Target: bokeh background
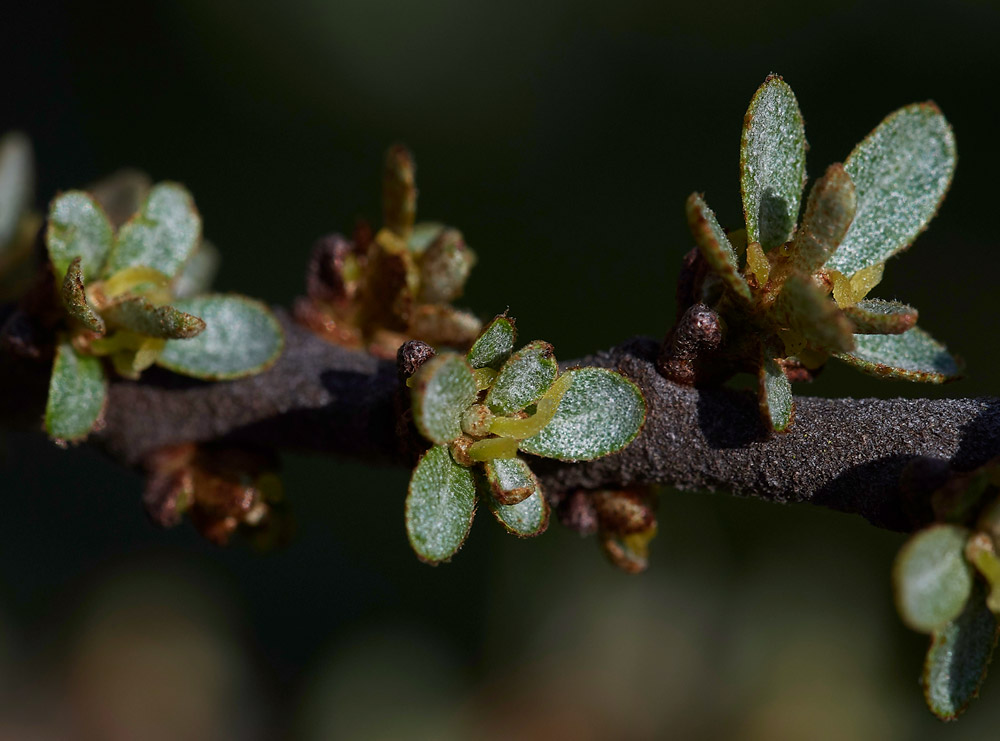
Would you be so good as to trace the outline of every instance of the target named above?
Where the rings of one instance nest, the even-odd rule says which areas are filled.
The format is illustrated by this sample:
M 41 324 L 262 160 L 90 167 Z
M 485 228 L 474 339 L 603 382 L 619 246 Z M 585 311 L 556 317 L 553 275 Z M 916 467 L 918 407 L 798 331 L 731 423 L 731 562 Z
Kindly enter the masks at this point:
M 997 164 L 996 47 L 1000 10 L 994 2 L 729 2 L 398 0 L 150 0 L 140 3 L 36 2 L 5 6 L 0 24 L 0 130 L 27 130 L 37 149 L 40 207 L 59 189 L 80 186 L 127 164 L 188 184 L 225 261 L 218 285 L 284 304 L 301 291 L 303 265 L 314 237 L 378 215 L 380 153 L 394 140 L 407 142 L 417 154 L 421 215 L 458 225 L 481 257 L 462 302 L 486 317 L 509 306 L 526 336 L 546 337 L 569 359 L 637 334 L 663 335 L 673 317 L 673 287 L 681 255 L 689 248 L 682 203 L 691 190 L 703 190 L 725 224 L 739 221 L 738 142 L 743 112 L 756 86 L 773 70 L 791 82 L 806 117 L 811 176 L 838 160 L 891 109 L 933 97 L 955 126 L 960 156 L 957 178 L 940 215 L 905 258 L 891 261 L 878 295 L 906 300 L 922 309 L 921 323 L 968 361 L 968 379 L 940 390 L 883 384 L 836 366 L 803 393 L 827 395 L 996 395 Z M 1000 728 L 1000 677 L 956 726 L 942 726 L 925 711 L 917 682 L 925 640 L 904 630 L 893 614 L 887 574 L 902 537 L 831 512 L 663 490 L 652 571 L 635 578 L 618 574 L 589 542 L 554 527 L 539 541 L 517 542 L 481 516 L 456 562 L 433 570 L 417 563 L 406 545 L 401 513 L 407 473 L 333 460 L 286 457 L 283 477 L 298 519 L 297 539 L 281 552 L 261 556 L 244 545 L 212 548 L 185 525 L 165 533 L 148 524 L 139 505 L 140 479 L 86 448 L 60 451 L 37 435 L 17 433 L 0 442 L 0 737 L 18 739 L 525 738 L 985 739 Z

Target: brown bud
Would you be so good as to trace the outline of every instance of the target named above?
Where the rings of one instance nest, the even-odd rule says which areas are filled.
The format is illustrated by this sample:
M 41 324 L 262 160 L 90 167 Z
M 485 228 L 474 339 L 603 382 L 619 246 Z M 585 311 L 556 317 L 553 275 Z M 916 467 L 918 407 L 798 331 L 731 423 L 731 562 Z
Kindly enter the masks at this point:
M 436 355 L 436 351 L 428 344 L 419 340 L 409 340 L 401 345 L 397 352 L 397 370 L 401 381 L 407 379 L 413 375 L 423 364 Z
M 471 437 L 463 435 L 455 440 L 450 445 L 452 456 L 456 462 L 463 466 L 470 467 L 478 463 L 469 456 L 468 451 L 475 441 Z
M 307 266 L 306 277 L 307 294 L 312 300 L 338 305 L 353 300 L 358 288 L 358 280 L 356 275 L 345 274 L 345 265 L 350 260 L 356 260 L 353 245 L 339 234 L 330 234 L 319 239 L 313 246 Z
M 559 505 L 557 513 L 561 523 L 566 527 L 584 536 L 596 533 L 598 529 L 598 522 L 597 513 L 587 490 L 575 490 L 568 494 Z
M 600 529 L 605 532 L 621 536 L 644 532 L 656 524 L 655 515 L 652 503 L 653 495 L 647 486 L 621 490 L 598 490 L 591 493 L 591 499 L 595 509 Z

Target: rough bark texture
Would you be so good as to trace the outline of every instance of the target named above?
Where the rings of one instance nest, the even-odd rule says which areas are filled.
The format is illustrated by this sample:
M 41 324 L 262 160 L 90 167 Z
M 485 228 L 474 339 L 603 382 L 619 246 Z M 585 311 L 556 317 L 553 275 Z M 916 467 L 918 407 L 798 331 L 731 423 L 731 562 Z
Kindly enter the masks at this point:
M 659 347 L 656 341 L 637 338 L 597 355 L 566 364 L 616 367 L 640 384 L 649 406 L 647 421 L 638 439 L 623 452 L 593 462 L 572 464 L 542 461 L 533 464 L 551 498 L 558 500 L 577 487 L 593 488 L 642 483 L 662 483 L 685 489 L 711 489 L 778 502 L 809 502 L 860 515 L 879 527 L 909 530 L 920 518 L 900 483 L 904 467 L 919 458 L 949 461 L 953 470 L 968 470 L 1000 453 L 1000 399 L 896 400 L 796 398 L 796 422 L 788 434 L 765 436 L 759 421 L 756 401 L 750 394 L 724 389 L 705 391 L 674 384 L 657 373 L 655 363 Z M 413 443 L 397 435 L 399 381 L 395 364 L 327 343 L 298 326 L 279 310 L 287 335 L 286 352 L 271 370 L 252 378 L 228 383 L 201 383 L 163 372 L 147 372 L 140 382 L 113 382 L 103 427 L 90 438 L 127 465 L 137 465 L 160 446 L 188 441 L 239 441 L 275 448 L 345 455 L 382 463 L 408 465 Z M 10 398 L 0 408 L 16 406 Z

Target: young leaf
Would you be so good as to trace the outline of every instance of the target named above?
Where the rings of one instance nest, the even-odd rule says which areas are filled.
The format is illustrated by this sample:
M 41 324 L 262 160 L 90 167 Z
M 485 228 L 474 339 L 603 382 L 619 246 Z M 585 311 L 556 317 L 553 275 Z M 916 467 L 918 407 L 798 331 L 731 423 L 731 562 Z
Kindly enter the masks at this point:
M 700 194 L 694 193 L 688 199 L 686 207 L 689 227 L 701 254 L 712 269 L 733 292 L 748 301 L 752 298 L 748 284 L 738 270 L 737 256 L 723 229 L 719 224 L 714 213 L 707 205 Z
M 765 357 L 759 371 L 759 401 L 761 413 L 772 430 L 779 432 L 785 432 L 791 424 L 794 416 L 794 399 L 790 383 L 783 369 L 773 358 Z
M 210 290 L 221 261 L 219 250 L 210 242 L 202 240 L 198 247 L 181 269 L 172 282 L 172 295 L 176 298 L 186 298 L 204 294 Z
M 493 412 L 499 415 L 508 415 L 519 411 L 538 400 L 553 383 L 558 374 L 558 364 L 554 356 L 552 345 L 542 341 L 533 341 L 515 353 L 505 362 L 486 397 L 485 402 Z
M 466 358 L 473 369 L 488 368 L 499 370 L 510 356 L 516 339 L 516 331 L 514 320 L 504 315 L 498 315 L 482 332 L 469 351 Z
M 519 458 L 498 458 L 486 462 L 484 466 L 486 479 L 492 496 L 501 504 L 511 506 L 523 501 L 531 496 L 539 490 L 538 481 L 526 462 Z
M 934 632 L 931 645 L 926 657 L 922 681 L 926 702 L 931 711 L 939 718 L 946 721 L 956 719 L 978 695 L 979 689 L 986 675 L 997 639 L 998 631 L 997 617 L 986 608 L 983 588 L 978 584 L 963 612 L 955 619 Z
M 476 254 L 467 247 L 461 233 L 454 229 L 444 229 L 439 234 L 423 253 L 419 263 L 420 277 L 420 287 L 417 300 L 426 303 L 447 303 L 461 296 L 466 281 L 476 261 Z
M 57 197 L 50 205 L 46 241 L 50 258 L 56 276 L 64 276 L 73 260 L 80 257 L 83 280 L 88 280 L 98 276 L 112 246 L 113 236 L 112 228 L 103 211 L 90 195 L 81 191 L 69 191 Z
M 63 302 L 67 312 L 89 330 L 103 336 L 105 330 L 105 324 L 102 318 L 87 300 L 81 266 L 81 257 L 73 260 L 68 269 L 63 280 L 61 291 Z
M 793 269 L 811 275 L 822 266 L 842 242 L 854 218 L 856 209 L 856 191 L 852 179 L 841 164 L 835 163 L 829 167 L 826 173 L 812 187 L 801 223 L 792 244 L 790 263 Z
M 901 334 L 875 334 L 871 335 L 855 334 L 854 339 L 855 347 L 851 352 L 837 353 L 836 357 L 868 374 L 884 378 L 918 382 L 941 383 L 957 378 L 960 371 L 958 364 L 945 347 L 917 326 Z
M 550 511 L 542 491 L 539 487 L 530 497 L 512 505 L 504 505 L 490 495 L 486 497 L 489 506 L 495 518 L 508 532 L 522 538 L 538 536 L 544 532 L 548 526 Z
M 748 243 L 759 242 L 766 251 L 789 240 L 795 228 L 805 181 L 805 141 L 804 125 L 797 101 L 790 87 L 779 76 L 771 75 L 757 90 L 745 115 L 741 144 L 741 185 Z
M 772 309 L 772 315 L 780 325 L 800 335 L 813 347 L 831 352 L 850 350 L 853 346 L 852 326 L 837 306 L 814 282 L 811 277 L 795 273 L 786 280 Z
M 210 294 L 205 296 L 175 301 L 174 309 L 201 318 L 205 324 L 205 330 L 192 339 L 168 340 L 163 351 L 156 360 L 156 364 L 181 374 L 207 380 L 229 380 L 255 374 L 269 367 L 277 360 L 284 343 L 283 333 L 277 319 L 263 303 L 235 294 Z
M 566 371 L 572 382 L 561 400 L 553 418 L 538 434 L 521 441 L 520 447 L 522 451 L 540 456 L 570 461 L 589 460 L 616 452 L 632 442 L 639 433 L 645 420 L 646 406 L 642 393 L 634 383 L 619 373 L 608 369 L 590 367 Z
M 186 339 L 195 337 L 205 330 L 206 324 L 201 318 L 178 310 L 171 306 L 155 306 L 143 297 L 127 297 L 105 308 L 104 314 L 108 321 L 114 325 L 148 337 L 166 339 Z
M 0 254 L 11 241 L 17 232 L 21 217 L 31 206 L 34 188 L 34 167 L 32 150 L 30 140 L 21 132 L 12 132 L 0 137 Z
M 78 353 L 69 341 L 63 341 L 57 347 L 50 383 L 45 416 L 45 428 L 50 437 L 59 441 L 75 442 L 86 437 L 97 421 L 103 409 L 106 395 L 106 383 L 105 374 L 99 358 Z
M 387 149 L 384 162 L 382 203 L 383 209 L 383 222 L 385 227 L 404 239 L 408 239 L 412 231 L 415 219 L 417 194 L 415 183 L 415 164 L 412 155 L 405 146 L 398 144 Z
M 184 187 L 176 183 L 167 182 L 158 184 L 152 188 L 139 211 L 120 229 L 115 245 L 108 259 L 104 275 L 110 275 L 124 268 L 139 265 L 153 268 L 172 278 L 189 258 L 197 247 L 201 237 L 201 220 L 190 194 Z
M 857 214 L 841 245 L 828 261 L 826 267 L 849 276 L 861 269 L 884 262 L 891 256 L 909 245 L 933 217 L 950 185 L 956 163 L 956 147 L 951 127 L 934 103 L 922 103 L 904 107 L 891 114 L 853 150 L 844 165 L 857 188 Z
M 937 524 L 920 531 L 910 538 L 898 554 L 893 569 L 893 582 L 897 609 L 904 623 L 913 630 L 931 634 L 959 616 L 969 597 L 973 582 L 973 572 L 964 555 L 966 542 L 970 534 L 967 529 L 953 525 Z
M 865 299 L 852 306 L 843 309 L 843 313 L 853 325 L 853 331 L 857 334 L 900 334 L 914 328 L 919 315 L 916 309 L 900 302 L 875 299 Z
M 462 435 L 461 420 L 463 412 L 477 400 L 477 390 L 471 368 L 461 355 L 446 353 L 433 358 L 420 367 L 414 377 L 411 396 L 414 422 L 421 434 L 430 441 L 440 444 L 451 442 Z
M 430 448 L 420 460 L 411 477 L 406 504 L 406 527 L 410 544 L 420 559 L 433 565 L 451 558 L 464 542 L 471 527 L 476 505 L 476 486 L 472 470 L 455 463 L 446 446 L 437 445 Z

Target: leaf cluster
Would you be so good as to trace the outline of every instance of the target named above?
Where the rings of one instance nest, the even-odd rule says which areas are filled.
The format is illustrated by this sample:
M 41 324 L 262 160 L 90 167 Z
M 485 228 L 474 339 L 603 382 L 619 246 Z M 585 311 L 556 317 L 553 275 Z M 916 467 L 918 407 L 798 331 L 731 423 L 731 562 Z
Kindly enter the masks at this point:
M 570 461 L 592 460 L 621 450 L 637 436 L 645 419 L 646 405 L 639 387 L 616 371 L 590 367 L 560 371 L 551 344 L 534 340 L 515 352 L 516 331 L 513 319 L 501 314 L 486 327 L 467 354 L 443 353 L 425 362 L 409 380 L 413 421 L 419 433 L 433 445 L 420 459 L 411 478 L 406 505 L 406 525 L 410 543 L 420 559 L 433 565 L 450 559 L 467 538 L 479 499 L 484 499 L 497 520 L 508 531 L 520 537 L 537 536 L 547 528 L 550 506 L 524 454 Z

